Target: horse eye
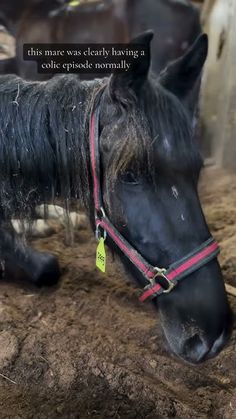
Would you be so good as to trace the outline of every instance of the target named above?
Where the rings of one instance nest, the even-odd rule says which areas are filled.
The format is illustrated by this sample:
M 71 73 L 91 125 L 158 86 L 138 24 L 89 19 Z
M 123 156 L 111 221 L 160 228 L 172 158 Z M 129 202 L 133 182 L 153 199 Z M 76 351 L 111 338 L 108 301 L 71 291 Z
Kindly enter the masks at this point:
M 136 185 L 139 184 L 138 178 L 135 175 L 132 171 L 127 171 L 123 173 L 120 176 L 121 183 L 122 182 L 124 183 Z

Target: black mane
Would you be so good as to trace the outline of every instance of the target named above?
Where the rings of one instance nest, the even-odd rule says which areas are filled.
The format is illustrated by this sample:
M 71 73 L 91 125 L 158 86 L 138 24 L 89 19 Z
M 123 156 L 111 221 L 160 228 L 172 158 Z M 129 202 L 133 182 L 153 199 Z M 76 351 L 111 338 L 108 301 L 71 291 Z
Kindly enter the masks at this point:
M 37 203 L 53 201 L 59 195 L 64 201 L 67 210 L 69 207 L 69 202 L 73 196 L 82 202 L 86 209 L 91 211 L 91 186 L 88 132 L 90 110 L 98 89 L 103 85 L 105 81 L 80 82 L 77 76 L 57 76 L 47 82 L 27 82 L 17 77 L 11 76 L 0 77 L 0 112 L 2 116 L 0 120 L 0 196 L 2 208 L 5 217 L 29 217 L 32 209 Z M 163 89 L 156 79 L 150 78 L 141 95 L 138 104 L 132 97 L 129 112 L 121 104 L 117 104 L 119 114 L 122 119 L 122 132 L 120 136 L 110 134 L 111 155 L 110 163 L 106 173 L 112 183 L 120 171 L 125 170 L 135 162 L 136 169 L 156 179 L 156 169 L 162 165 L 170 169 L 193 170 L 200 162 L 197 146 L 193 137 L 191 119 L 178 99 Z
M 80 199 L 87 208 L 89 205 L 89 172 L 88 123 L 89 111 L 93 95 L 101 82 L 81 83 L 76 76 L 62 76 L 56 77 L 47 82 L 27 82 L 17 77 L 7 76 L 0 79 L 0 112 L 2 116 L 0 123 L 0 199 L 6 215 L 28 216 L 32 207 L 37 203 L 52 200 L 58 195 L 67 203 L 72 196 Z

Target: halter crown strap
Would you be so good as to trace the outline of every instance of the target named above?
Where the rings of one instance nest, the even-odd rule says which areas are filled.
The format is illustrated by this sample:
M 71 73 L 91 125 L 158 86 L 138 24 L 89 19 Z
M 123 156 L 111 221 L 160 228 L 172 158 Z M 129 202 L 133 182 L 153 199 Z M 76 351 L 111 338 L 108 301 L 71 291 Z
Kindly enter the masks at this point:
M 99 142 L 99 118 L 100 108 L 99 103 L 104 87 L 98 92 L 97 102 L 92 111 L 90 121 L 90 139 L 89 137 L 91 167 L 93 184 L 93 194 L 95 210 L 95 221 L 96 229 L 102 228 L 110 238 L 136 268 L 141 272 L 148 282 L 139 300 L 143 302 L 148 299 L 152 299 L 162 294 L 170 292 L 177 284 L 181 280 L 206 264 L 216 257 L 220 251 L 218 243 L 211 237 L 180 260 L 172 264 L 166 269 L 153 266 L 138 252 L 130 244 L 120 233 L 110 221 L 105 212 L 103 206 L 102 194 L 100 178 L 100 165 Z

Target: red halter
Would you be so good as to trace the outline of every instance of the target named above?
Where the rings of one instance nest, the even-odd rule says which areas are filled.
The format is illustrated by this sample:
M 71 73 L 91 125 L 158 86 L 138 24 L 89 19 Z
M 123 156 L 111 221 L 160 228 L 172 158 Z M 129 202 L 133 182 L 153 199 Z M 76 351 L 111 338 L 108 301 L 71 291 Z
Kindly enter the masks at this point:
M 103 207 L 102 193 L 100 179 L 100 163 L 99 140 L 99 112 L 100 108 L 98 103 L 94 108 L 91 115 L 90 124 L 90 152 L 91 166 L 93 185 L 93 192 L 95 211 L 96 237 L 100 236 L 100 228 L 102 228 L 105 236 L 108 234 L 110 238 L 118 247 L 123 253 L 144 276 L 148 283 L 140 297 L 140 301 L 144 302 L 145 300 L 154 298 L 161 294 L 168 293 L 176 286 L 178 282 L 198 269 L 203 266 L 216 257 L 219 252 L 219 244 L 211 237 L 194 250 L 178 261 L 172 264 L 167 268 L 160 268 L 152 265 L 137 252 L 119 232 L 107 217 Z M 157 282 L 160 277 L 162 278 L 160 283 Z

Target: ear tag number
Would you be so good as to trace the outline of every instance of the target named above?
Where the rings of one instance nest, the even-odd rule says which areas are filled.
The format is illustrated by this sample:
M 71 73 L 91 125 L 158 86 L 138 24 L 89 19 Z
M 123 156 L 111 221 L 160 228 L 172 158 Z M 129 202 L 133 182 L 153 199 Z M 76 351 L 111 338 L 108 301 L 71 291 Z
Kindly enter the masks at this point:
M 99 240 L 96 253 L 96 266 L 101 272 L 105 273 L 106 265 L 106 256 L 105 245 L 104 243 L 105 241 L 103 237 L 102 236 Z

